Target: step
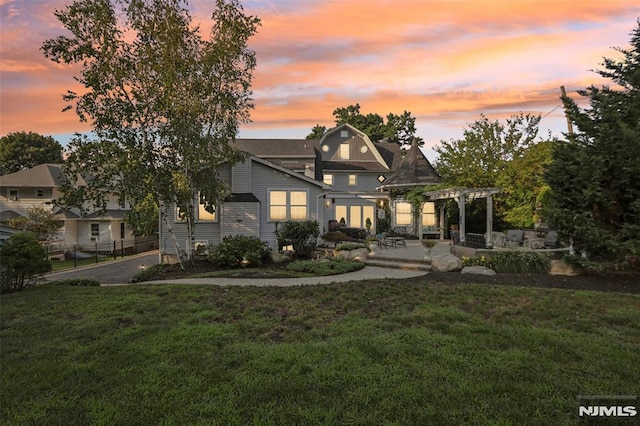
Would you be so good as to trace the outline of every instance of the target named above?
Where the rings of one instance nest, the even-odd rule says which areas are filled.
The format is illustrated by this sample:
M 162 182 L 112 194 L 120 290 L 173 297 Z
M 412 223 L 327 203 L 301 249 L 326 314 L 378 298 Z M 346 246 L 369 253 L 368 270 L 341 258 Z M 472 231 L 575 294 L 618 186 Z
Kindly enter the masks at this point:
M 376 257 L 375 259 L 369 258 L 363 262 L 367 265 L 401 269 L 418 270 L 431 271 L 431 265 L 427 263 L 418 261 L 409 261 L 397 259 L 383 259 Z

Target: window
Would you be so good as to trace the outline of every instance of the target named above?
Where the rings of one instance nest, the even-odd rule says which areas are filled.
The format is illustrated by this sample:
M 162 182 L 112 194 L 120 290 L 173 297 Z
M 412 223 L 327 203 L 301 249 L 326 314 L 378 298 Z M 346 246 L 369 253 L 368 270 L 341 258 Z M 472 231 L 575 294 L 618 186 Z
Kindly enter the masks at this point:
M 8 189 L 8 201 L 12 202 L 19 201 L 19 193 L 18 189 Z
M 323 177 L 323 183 L 326 183 L 324 184 L 333 186 L 333 175 L 331 174 L 324 174 Z
M 380 174 L 379 176 L 378 174 L 377 180 L 381 183 L 383 183 L 386 179 L 386 177 L 385 176 Z
M 306 191 L 301 191 L 273 190 L 269 190 L 269 220 L 273 221 L 286 220 L 306 220 L 308 215 L 308 195 Z
M 348 179 L 348 185 L 351 186 L 357 186 L 357 175 L 355 174 L 349 174 Z
M 347 160 L 350 159 L 350 147 L 348 143 L 344 143 L 339 145 L 339 159 Z
M 348 137 L 349 136 L 349 132 L 346 130 L 341 130 L 340 136 L 344 138 Z
M 212 211 L 208 211 L 206 206 L 205 205 L 205 204 L 200 203 L 198 206 L 198 213 L 197 220 L 200 221 L 209 221 L 211 222 L 216 221 L 216 206 L 209 206 L 208 209 Z
M 397 201 L 395 204 L 395 225 L 403 226 L 412 225 L 411 205 L 410 203 L 403 201 Z
M 183 211 L 180 207 L 176 205 L 175 214 L 175 221 L 178 222 L 185 221 L 186 219 L 186 211 Z
M 43 198 L 44 196 L 44 189 L 36 189 L 36 197 L 39 198 Z
M 98 238 L 100 234 L 100 227 L 98 223 L 92 223 L 91 225 L 90 223 L 91 231 L 91 237 L 94 238 Z
M 361 217 L 362 207 L 360 206 L 350 206 L 349 213 L 350 213 L 349 220 L 350 226 L 356 228 L 362 228 L 362 222 Z
M 124 239 L 125 237 L 125 224 L 126 223 L 122 222 L 120 224 L 120 239 Z
M 422 215 L 422 226 L 425 228 L 430 228 L 435 229 L 437 223 L 436 220 L 435 203 L 431 202 L 427 202 L 423 204 Z

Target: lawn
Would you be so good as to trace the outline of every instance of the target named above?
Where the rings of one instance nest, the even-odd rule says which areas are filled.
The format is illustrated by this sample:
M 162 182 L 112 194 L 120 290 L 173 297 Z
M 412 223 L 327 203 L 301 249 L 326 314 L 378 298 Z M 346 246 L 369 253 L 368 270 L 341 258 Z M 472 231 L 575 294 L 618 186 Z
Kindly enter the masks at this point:
M 416 279 L 404 281 L 371 281 L 323 286 L 270 288 L 161 285 L 110 287 L 78 287 L 47 285 L 2 297 L 0 340 L 2 388 L 0 418 L 2 424 L 209 424 L 232 425 L 259 424 L 389 424 L 406 425 L 449 424 L 558 425 L 579 423 L 577 395 L 639 395 L 640 389 L 640 296 L 551 289 L 527 289 L 509 286 L 427 283 Z

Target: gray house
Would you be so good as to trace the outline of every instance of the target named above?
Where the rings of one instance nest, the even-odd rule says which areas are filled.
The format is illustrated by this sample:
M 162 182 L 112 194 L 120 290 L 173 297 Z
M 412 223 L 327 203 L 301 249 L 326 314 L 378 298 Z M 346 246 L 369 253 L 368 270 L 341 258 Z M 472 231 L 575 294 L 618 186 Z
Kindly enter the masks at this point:
M 234 165 L 223 172 L 222 178 L 231 185 L 231 194 L 219 203 L 213 215 L 200 206 L 196 215 L 196 245 L 218 244 L 226 235 L 251 235 L 269 243 L 273 249 L 278 248 L 274 232 L 278 223 L 288 220 L 318 220 L 322 231 L 328 230 L 328 220 L 344 220 L 349 227 L 364 228 L 371 222 L 370 233 L 376 233 L 376 218 L 386 215 L 391 210 L 391 226 L 406 226 L 411 215 L 403 210 L 407 203 L 389 198 L 392 192 L 384 187 L 385 182 L 398 182 L 400 170 L 411 168 L 411 176 L 423 173 L 418 169 L 427 168 L 425 173 L 434 179 L 423 182 L 432 183 L 440 179 L 418 147 L 409 151 L 411 159 L 404 162 L 399 145 L 392 143 L 373 143 L 368 136 L 349 124 L 343 124 L 327 132 L 321 140 L 293 139 L 237 139 L 235 142 L 239 149 L 249 154 L 245 162 Z M 168 218 L 181 248 L 185 250 L 188 239 L 186 225 L 173 208 Z M 432 204 L 426 207 L 424 218 L 431 232 L 438 232 Z M 160 245 L 163 252 L 174 253 L 173 245 L 166 229 L 161 229 Z M 422 184 L 423 180 L 408 179 L 415 185 Z

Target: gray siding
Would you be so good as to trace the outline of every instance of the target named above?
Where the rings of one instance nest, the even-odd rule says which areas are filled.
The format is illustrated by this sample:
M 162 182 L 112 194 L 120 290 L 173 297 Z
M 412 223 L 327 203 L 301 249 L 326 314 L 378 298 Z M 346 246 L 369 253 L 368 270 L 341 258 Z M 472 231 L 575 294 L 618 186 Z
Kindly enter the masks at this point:
M 377 179 L 378 175 L 386 173 L 374 172 L 369 172 L 356 171 L 352 172 L 333 172 L 333 182 L 332 191 L 349 192 L 353 193 L 358 192 L 375 192 L 377 187 L 378 187 L 382 184 Z M 348 178 L 350 174 L 357 174 L 357 186 L 348 186 Z M 389 176 L 388 172 L 385 176 Z
M 251 160 L 247 159 L 246 161 L 239 163 L 235 164 L 232 168 L 232 193 L 249 193 L 251 185 Z
M 240 235 L 260 237 L 260 203 L 254 202 L 228 202 L 223 205 L 222 210 L 222 228 L 223 236 L 230 235 Z

